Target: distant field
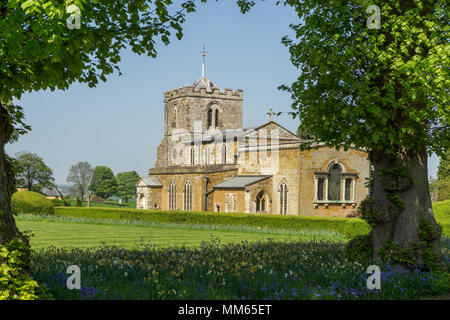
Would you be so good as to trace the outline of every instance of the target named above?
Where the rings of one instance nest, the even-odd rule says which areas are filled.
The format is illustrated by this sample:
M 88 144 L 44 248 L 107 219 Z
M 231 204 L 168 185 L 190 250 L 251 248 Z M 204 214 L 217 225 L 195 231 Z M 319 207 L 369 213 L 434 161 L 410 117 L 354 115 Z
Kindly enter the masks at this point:
M 310 241 L 319 240 L 326 240 L 334 242 L 344 242 L 344 237 L 337 232 L 304 230 L 304 231 L 261 230 L 242 227 L 186 226 L 173 224 L 135 223 L 130 223 L 107 221 L 96 221 L 80 218 L 19 215 L 16 219 L 19 229 L 23 231 L 30 230 L 34 235 L 31 240 L 32 249 L 37 250 L 50 246 L 61 247 L 70 247 L 85 248 L 99 246 L 103 244 L 127 248 L 136 248 L 141 243 L 158 247 L 193 246 L 199 246 L 202 241 L 209 241 L 213 238 L 217 238 L 223 243 L 239 242 L 246 240 L 250 242 L 272 239 L 276 241 L 287 240 Z

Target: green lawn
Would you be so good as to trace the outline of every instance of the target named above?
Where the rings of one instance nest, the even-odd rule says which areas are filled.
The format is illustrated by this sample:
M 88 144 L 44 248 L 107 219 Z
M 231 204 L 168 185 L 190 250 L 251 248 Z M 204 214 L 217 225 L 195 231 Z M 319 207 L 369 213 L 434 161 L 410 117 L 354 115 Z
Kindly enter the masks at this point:
M 142 242 L 159 247 L 178 246 L 198 246 L 203 241 L 210 241 L 212 237 L 217 238 L 223 243 L 239 242 L 245 240 L 251 242 L 271 239 L 276 240 L 299 240 L 303 241 L 324 240 L 336 242 L 344 242 L 344 237 L 340 234 L 335 232 L 315 230 L 292 231 L 274 230 L 260 230 L 256 228 L 236 227 L 221 227 L 193 225 L 187 226 L 172 224 L 162 224 L 135 222 L 128 223 L 66 217 L 37 216 L 21 215 L 16 218 L 17 224 L 20 230 L 30 230 L 34 235 L 31 240 L 32 249 L 37 250 L 50 246 L 61 247 L 72 247 L 83 248 L 94 247 L 104 244 L 127 248 L 134 248 L 139 246 Z

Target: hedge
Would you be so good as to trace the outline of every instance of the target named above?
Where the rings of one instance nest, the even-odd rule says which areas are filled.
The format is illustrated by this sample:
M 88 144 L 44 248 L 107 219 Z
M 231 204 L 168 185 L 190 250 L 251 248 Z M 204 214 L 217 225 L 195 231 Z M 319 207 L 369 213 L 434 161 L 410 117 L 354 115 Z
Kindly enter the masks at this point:
M 113 208 L 93 207 L 89 208 L 59 207 L 55 207 L 55 214 L 59 216 L 63 216 L 111 220 L 134 221 L 143 221 L 161 223 L 170 223 L 194 225 L 227 226 L 241 226 L 288 230 L 301 230 L 305 229 L 316 230 L 326 230 L 338 232 L 349 238 L 358 235 L 367 234 L 370 230 L 369 225 L 364 221 L 358 218 L 311 217 L 303 216 L 288 216 L 261 214 L 224 213 L 206 212 L 161 211 Z
M 41 194 L 36 192 L 30 191 L 19 191 L 21 192 L 16 192 L 12 195 L 11 204 L 11 209 L 14 214 L 37 214 L 54 215 L 54 207 L 50 200 Z

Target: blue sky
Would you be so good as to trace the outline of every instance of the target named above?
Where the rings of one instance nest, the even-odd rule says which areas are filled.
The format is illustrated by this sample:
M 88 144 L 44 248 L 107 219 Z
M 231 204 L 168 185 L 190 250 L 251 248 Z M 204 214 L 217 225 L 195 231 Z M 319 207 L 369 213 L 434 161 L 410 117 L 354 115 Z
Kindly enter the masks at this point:
M 259 125 L 269 120 L 267 113 L 271 106 L 275 111 L 290 111 L 290 98 L 288 94 L 277 89 L 278 85 L 292 83 L 300 72 L 291 65 L 288 49 L 281 44 L 281 38 L 285 35 L 292 35 L 288 25 L 299 21 L 294 11 L 287 7 L 276 7 L 273 1 L 260 3 L 247 14 L 242 16 L 234 1 L 222 1 L 216 2 L 212 1 L 198 7 L 198 12 L 188 15 L 184 28 L 184 37 L 180 42 L 174 38 L 169 46 L 157 44 L 158 57 L 154 59 L 124 51 L 120 65 L 122 76 L 115 74 L 109 77 L 107 83 L 101 83 L 95 88 L 90 88 L 86 85 L 75 84 L 67 91 L 42 91 L 24 95 L 19 103 L 25 110 L 26 122 L 32 126 L 32 132 L 20 138 L 19 142 L 5 147 L 10 156 L 22 150 L 38 153 L 53 170 L 56 184 L 65 184 L 69 167 L 79 161 L 89 161 L 93 166 L 104 165 L 109 167 L 116 173 L 135 170 L 142 176 L 155 164 L 157 147 L 163 135 L 163 92 L 194 82 L 201 76 L 201 52 L 203 43 L 207 46 L 206 75 L 219 88 L 244 89 L 244 127 Z M 295 132 L 299 122 L 287 114 L 283 114 L 274 120 Z M 429 161 L 429 175 L 435 176 L 439 159 L 434 155 Z

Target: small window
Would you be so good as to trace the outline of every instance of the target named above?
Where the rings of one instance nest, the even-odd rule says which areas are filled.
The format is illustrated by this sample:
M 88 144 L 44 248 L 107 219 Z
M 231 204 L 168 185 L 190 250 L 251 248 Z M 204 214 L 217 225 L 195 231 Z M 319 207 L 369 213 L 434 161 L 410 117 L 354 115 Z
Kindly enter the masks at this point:
M 318 182 L 317 199 L 320 200 L 324 200 L 324 178 L 320 178 L 319 177 Z
M 345 179 L 345 200 L 350 201 L 351 199 L 351 195 L 352 189 L 351 191 L 352 183 L 352 179 L 347 179 L 349 178 Z
M 190 153 L 190 164 L 192 167 L 195 163 L 195 152 L 193 147 L 192 146 Z
M 328 187 L 328 199 L 331 200 L 341 200 L 341 177 L 342 169 L 340 165 L 338 164 L 333 164 L 329 170 Z

